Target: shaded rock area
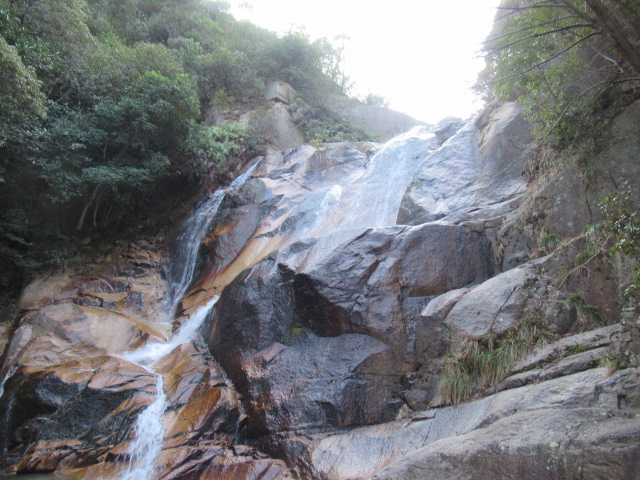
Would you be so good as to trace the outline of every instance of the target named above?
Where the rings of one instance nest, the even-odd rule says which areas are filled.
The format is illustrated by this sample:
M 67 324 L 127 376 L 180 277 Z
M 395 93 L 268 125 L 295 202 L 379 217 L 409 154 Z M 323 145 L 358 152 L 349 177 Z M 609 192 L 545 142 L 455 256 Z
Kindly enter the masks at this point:
M 199 240 L 187 230 L 178 239 L 190 244 L 189 255 L 174 255 L 172 269 L 164 248 L 142 243 L 83 272 L 64 272 L 41 279 L 25 289 L 3 358 L 4 393 L 0 398 L 0 467 L 8 473 L 54 472 L 78 478 L 119 479 L 134 459 L 135 423 L 161 399 L 158 455 L 152 459 L 153 479 L 308 479 L 329 480 L 439 478 L 637 478 L 640 454 L 640 392 L 638 314 L 621 288 L 634 266 L 595 253 L 585 269 L 575 259 L 589 245 L 581 229 L 596 216 L 595 199 L 619 185 L 623 177 L 638 186 L 637 169 L 626 156 L 637 158 L 639 102 L 612 123 L 612 138 L 593 159 L 615 174 L 581 180 L 573 165 L 532 189 L 525 175 L 533 140 L 519 106 L 492 104 L 473 121 L 447 120 L 436 126 L 420 126 L 385 143 L 338 143 L 317 147 L 296 145 L 261 157 L 230 188 L 205 196 L 194 208 Z M 522 348 L 495 370 L 491 382 L 481 378 L 479 358 L 495 360 L 497 348 L 510 342 Z M 168 350 L 139 365 L 126 353 L 143 346 Z M 468 388 L 459 405 L 442 387 L 453 378 Z M 187 262 L 196 275 L 185 284 L 168 283 Z M 290 101 L 290 91 L 275 88 L 271 101 L 276 109 Z M 473 347 L 477 356 L 471 368 L 460 363 Z M 183 338 L 180 333 L 195 317 L 203 320 Z M 551 234 L 564 238 L 556 243 L 542 241 Z
M 588 225 L 601 219 L 603 215 L 597 205 L 600 197 L 627 187 L 636 201 L 640 201 L 640 166 L 637 161 L 640 151 L 638 139 L 640 132 L 640 102 L 635 102 L 610 122 L 604 135 L 607 140 L 603 148 L 592 156 L 582 160 L 583 164 L 568 163 L 556 175 L 539 182 L 530 189 L 532 194 L 522 201 L 519 207 L 507 215 L 498 233 L 499 262 L 505 270 L 533 258 L 542 245 L 545 236 L 552 234 L 557 235 L 562 239 L 569 239 L 582 234 Z
M 167 304 L 167 252 L 144 241 L 80 272 L 67 272 L 38 280 L 25 289 L 20 301 L 21 313 L 15 324 L 12 338 L 4 353 L 3 376 L 6 380 L 0 400 L 0 465 L 7 473 L 56 472 L 75 478 L 119 478 L 129 461 L 129 450 L 137 417 L 154 402 L 158 393 L 156 374 L 120 356 L 148 342 L 163 341 L 171 334 Z M 163 376 L 166 406 L 162 421 L 164 425 L 164 440 L 156 471 L 159 478 L 239 478 L 288 478 L 284 465 L 251 447 L 231 446 L 241 423 L 242 413 L 235 388 L 201 342 L 185 342 L 153 366 Z
M 314 478 L 333 479 L 390 478 L 458 478 L 457 473 L 466 474 L 465 450 L 478 457 L 474 466 L 476 475 L 462 478 L 477 478 L 479 472 L 488 478 L 503 478 L 516 472 L 524 478 L 568 478 L 560 474 L 545 477 L 536 468 L 529 471 L 517 467 L 520 460 L 526 465 L 539 463 L 545 466 L 554 448 L 570 448 L 576 457 L 581 446 L 596 451 L 600 441 L 606 439 L 619 445 L 620 452 L 602 452 L 600 457 L 611 454 L 624 464 L 623 471 L 631 472 L 635 461 L 630 457 L 638 452 L 637 437 L 640 425 L 636 417 L 638 396 L 637 371 L 621 371 L 608 378 L 606 369 L 596 369 L 550 381 L 500 393 L 459 406 L 426 411 L 408 418 L 385 424 L 355 429 L 348 432 L 308 441 L 307 454 L 300 467 Z M 481 463 L 483 453 L 503 464 L 495 475 L 489 464 Z M 619 396 L 634 398 L 633 406 L 617 404 Z M 454 455 L 449 458 L 448 449 L 459 441 L 464 448 L 455 447 L 451 451 Z M 570 438 L 575 426 L 580 438 Z M 550 431 L 557 432 L 557 437 L 546 436 Z M 554 440 L 558 445 L 549 446 Z

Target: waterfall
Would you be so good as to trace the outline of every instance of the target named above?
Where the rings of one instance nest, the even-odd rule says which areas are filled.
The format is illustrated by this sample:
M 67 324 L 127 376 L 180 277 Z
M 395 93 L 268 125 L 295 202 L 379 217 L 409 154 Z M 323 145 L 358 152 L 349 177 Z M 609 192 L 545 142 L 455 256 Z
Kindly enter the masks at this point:
M 155 460 L 159 455 L 162 447 L 164 434 L 164 427 L 162 423 L 162 417 L 165 410 L 166 402 L 166 396 L 164 392 L 163 380 L 162 375 L 157 374 L 157 395 L 155 401 L 140 414 L 137 419 L 134 428 L 135 428 L 136 436 L 130 448 L 130 466 L 120 480 L 133 480 L 152 479 L 155 468 Z
M 395 225 L 398 212 L 404 194 L 416 171 L 423 161 L 437 149 L 438 143 L 436 136 L 429 127 L 415 127 L 409 131 L 390 140 L 375 154 L 363 175 L 346 189 L 352 197 L 347 215 L 337 228 L 342 229 L 365 227 L 381 227 Z
M 155 401 L 140 413 L 134 425 L 135 436 L 129 449 L 129 466 L 120 480 L 140 480 L 153 478 L 155 467 L 155 461 L 161 451 L 164 435 L 164 427 L 162 421 L 166 405 L 166 396 L 164 392 L 164 384 L 162 376 L 154 371 L 153 364 L 167 355 L 176 347 L 192 338 L 209 314 L 218 299 L 216 295 L 205 305 L 200 307 L 182 326 L 168 343 L 153 342 L 123 356 L 125 359 L 144 367 L 150 372 L 156 374 L 157 381 L 156 388 L 157 392 Z
M 243 185 L 258 165 L 259 161 L 253 164 L 247 171 L 235 179 L 228 188 L 215 191 L 211 196 L 200 204 L 192 216 L 185 220 L 180 229 L 176 239 L 176 247 L 173 253 L 170 272 L 169 303 L 170 312 L 175 312 L 176 305 L 184 295 L 192 282 L 201 243 L 208 231 L 211 223 L 218 212 L 219 208 L 227 193 Z
M 200 245 L 226 194 L 226 190 L 218 190 L 197 208 L 193 215 L 182 224 L 176 240 L 177 245 L 173 257 L 170 270 L 171 284 L 169 290 L 169 302 L 170 312 L 174 312 L 178 302 L 185 294 L 193 278 Z
M 176 347 L 192 338 L 210 313 L 219 297 L 215 296 L 204 305 L 198 308 L 173 336 L 169 342 L 151 342 L 136 350 L 125 354 L 123 358 L 144 367 L 150 372 L 156 374 L 156 398 L 152 404 L 143 410 L 137 418 L 134 426 L 135 436 L 129 449 L 129 465 L 120 480 L 145 480 L 153 478 L 156 460 L 163 446 L 164 428 L 162 421 L 166 406 L 166 398 L 162 375 L 154 371 L 153 364 L 170 353 Z M 260 162 L 256 162 L 244 173 L 234 180 L 228 188 L 215 191 L 206 201 L 200 204 L 192 216 L 185 220 L 178 233 L 170 272 L 169 305 L 172 313 L 192 282 L 200 246 L 227 193 L 239 187 L 245 183 Z

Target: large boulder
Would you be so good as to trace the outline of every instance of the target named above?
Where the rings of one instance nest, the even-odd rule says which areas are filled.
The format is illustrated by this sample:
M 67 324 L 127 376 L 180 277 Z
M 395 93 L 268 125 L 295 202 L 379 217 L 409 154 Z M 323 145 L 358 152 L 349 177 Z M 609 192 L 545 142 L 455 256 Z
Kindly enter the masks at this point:
M 415 369 L 418 344 L 421 358 L 437 356 L 440 352 L 425 345 L 430 334 L 418 326 L 420 310 L 434 296 L 486 280 L 492 273 L 490 244 L 485 238 L 462 227 L 439 225 L 343 231 L 326 237 L 299 242 L 275 254 L 244 273 L 226 288 L 217 304 L 209 344 L 211 350 L 244 396 L 247 409 L 257 414 L 252 417 L 257 433 L 268 433 L 309 428 L 336 427 L 387 420 L 400 405 L 398 396 L 402 375 Z

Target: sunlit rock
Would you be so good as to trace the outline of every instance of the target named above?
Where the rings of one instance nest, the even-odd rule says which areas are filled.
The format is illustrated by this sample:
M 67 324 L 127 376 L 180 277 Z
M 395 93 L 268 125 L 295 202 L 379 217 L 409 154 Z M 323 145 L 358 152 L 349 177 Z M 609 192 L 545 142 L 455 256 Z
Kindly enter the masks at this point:
M 286 104 L 289 104 L 295 99 L 296 93 L 295 89 L 290 85 L 283 81 L 273 81 L 266 86 L 265 93 L 265 100 L 272 100 L 282 102 Z
M 433 154 L 422 162 L 417 173 L 405 193 L 398 216 L 398 223 L 414 225 L 431 221 L 456 222 L 481 218 L 486 219 L 507 214 L 518 204 L 514 201 L 523 193 L 526 186 L 526 178 L 523 174 L 532 146 L 532 141 L 529 124 L 524 120 L 520 107 L 512 102 L 499 107 L 488 109 L 475 121 L 471 120 Z

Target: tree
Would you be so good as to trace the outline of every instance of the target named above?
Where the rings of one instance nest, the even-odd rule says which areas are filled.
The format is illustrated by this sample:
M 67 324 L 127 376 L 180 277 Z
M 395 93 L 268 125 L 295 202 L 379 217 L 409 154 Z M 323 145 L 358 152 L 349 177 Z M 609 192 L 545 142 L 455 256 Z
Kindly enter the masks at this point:
M 108 208 L 130 209 L 131 205 L 120 203 L 118 193 L 143 191 L 154 186 L 159 178 L 180 171 L 181 152 L 186 148 L 190 133 L 200 113 L 199 100 L 192 84 L 186 75 L 179 75 L 173 80 L 154 72 L 148 72 L 126 89 L 122 97 L 116 101 L 106 98 L 89 110 L 59 108 L 58 114 L 43 131 L 37 143 L 42 147 L 30 153 L 31 164 L 38 167 L 41 180 L 48 186 L 46 190 L 49 200 L 55 203 L 82 201 L 82 207 L 75 227 L 82 230 L 89 207 L 94 206 L 94 225 L 98 210 L 97 202 L 102 194 Z
M 8 136 L 20 134 L 19 129 L 28 128 L 29 124 L 45 116 L 46 109 L 44 104 L 45 97 L 41 90 L 41 83 L 36 76 L 35 69 L 24 65 L 15 47 L 8 44 L 2 36 L 0 36 L 0 149 L 5 142 Z M 2 166 L 0 162 L 0 181 L 2 181 Z
M 580 128 L 587 126 L 585 118 L 610 103 L 616 88 L 624 84 L 640 83 L 640 7 L 637 0 L 528 0 L 510 2 L 500 7 L 494 32 L 486 42 L 487 67 L 481 76 L 480 85 L 488 94 L 511 100 L 517 99 L 529 105 L 530 116 L 540 127 L 540 137 L 545 138 L 553 131 L 556 143 L 571 142 Z

